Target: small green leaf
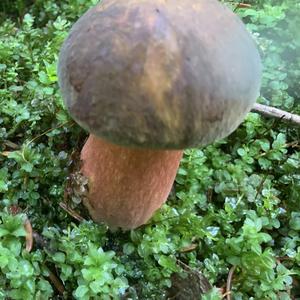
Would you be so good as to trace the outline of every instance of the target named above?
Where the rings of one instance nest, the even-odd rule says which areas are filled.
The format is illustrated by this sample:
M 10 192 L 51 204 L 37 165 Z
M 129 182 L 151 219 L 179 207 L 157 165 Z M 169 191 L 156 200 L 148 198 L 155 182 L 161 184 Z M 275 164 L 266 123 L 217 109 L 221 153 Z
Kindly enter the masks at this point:
M 161 255 L 159 258 L 158 263 L 165 268 L 170 270 L 174 272 L 178 271 L 178 267 L 176 263 L 176 261 L 173 257 L 169 256 Z
M 80 287 L 79 285 L 75 292 L 75 296 L 77 299 L 81 299 L 87 295 L 89 291 L 88 287 L 84 285 L 80 285 Z
M 123 250 L 124 254 L 128 255 L 132 254 L 135 250 L 135 248 L 133 244 L 131 243 L 127 243 L 123 245 Z
M 238 154 L 242 157 L 246 155 L 247 155 L 247 153 L 243 148 L 239 148 L 237 151 Z
M 18 228 L 12 232 L 11 231 L 11 235 L 15 236 L 16 237 L 25 237 L 26 235 L 26 231 L 24 227 L 23 226 Z
M 6 192 L 8 189 L 7 179 L 8 175 L 8 169 L 6 168 L 1 168 L 0 171 L 0 193 L 2 192 Z
M 56 262 L 60 263 L 64 263 L 65 261 L 65 254 L 61 252 L 56 252 L 53 257 L 53 260 Z
M 14 86 L 10 86 L 9 89 L 10 91 L 15 92 L 19 92 L 23 91 L 24 87 L 23 86 L 19 86 L 13 85 Z
M 32 163 L 26 162 L 21 165 L 21 170 L 23 170 L 28 173 L 31 173 L 33 169 L 33 167 L 34 167 Z
M 296 212 L 292 212 L 291 214 L 291 218 L 289 222 L 289 224 L 291 228 L 292 229 L 298 231 L 300 231 L 300 213 Z

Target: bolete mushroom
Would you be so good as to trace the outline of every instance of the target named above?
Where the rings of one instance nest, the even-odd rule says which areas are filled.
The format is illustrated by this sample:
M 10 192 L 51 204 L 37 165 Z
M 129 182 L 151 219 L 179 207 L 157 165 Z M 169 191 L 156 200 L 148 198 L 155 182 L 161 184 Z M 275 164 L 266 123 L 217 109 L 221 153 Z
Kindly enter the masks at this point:
M 61 91 L 69 113 L 90 135 L 82 151 L 82 173 L 89 179 L 89 191 L 85 203 L 94 221 L 106 222 L 110 227 L 128 229 L 135 228 L 145 223 L 167 198 L 172 186 L 181 157 L 183 149 L 207 144 L 226 136 L 235 130 L 250 110 L 259 94 L 261 74 L 261 62 L 256 46 L 240 19 L 229 9 L 215 0 L 104 0 L 98 5 L 90 9 L 74 24 L 60 52 L 58 72 Z

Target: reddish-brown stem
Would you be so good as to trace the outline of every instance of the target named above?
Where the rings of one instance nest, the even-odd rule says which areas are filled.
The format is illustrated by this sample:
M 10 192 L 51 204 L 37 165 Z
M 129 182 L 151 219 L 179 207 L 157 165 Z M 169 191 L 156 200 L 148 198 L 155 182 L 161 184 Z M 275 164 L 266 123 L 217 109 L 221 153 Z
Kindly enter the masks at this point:
M 135 228 L 145 223 L 153 214 L 166 200 L 171 190 L 183 151 L 179 150 L 160 150 L 136 149 L 119 146 L 109 143 L 92 135 L 88 139 L 81 153 L 82 167 L 82 173 L 89 179 L 89 191 L 87 197 L 84 201 L 92 217 L 96 221 L 102 221 L 106 223 L 112 228 L 120 227 L 124 229 L 130 229 Z

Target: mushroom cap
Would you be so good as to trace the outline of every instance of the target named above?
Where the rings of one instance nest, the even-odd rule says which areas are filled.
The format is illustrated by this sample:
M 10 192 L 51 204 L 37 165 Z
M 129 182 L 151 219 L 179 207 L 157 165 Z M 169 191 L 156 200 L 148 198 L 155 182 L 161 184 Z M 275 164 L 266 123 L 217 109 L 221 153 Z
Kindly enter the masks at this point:
M 60 52 L 58 71 L 60 88 L 67 107 L 71 115 L 80 125 L 91 133 L 108 141 L 119 145 L 143 148 L 164 149 L 182 149 L 207 144 L 224 137 L 234 131 L 251 109 L 259 94 L 261 75 L 261 63 L 259 54 L 255 44 L 241 20 L 230 10 L 216 0 L 104 0 L 98 5 L 88 10 L 73 26 Z

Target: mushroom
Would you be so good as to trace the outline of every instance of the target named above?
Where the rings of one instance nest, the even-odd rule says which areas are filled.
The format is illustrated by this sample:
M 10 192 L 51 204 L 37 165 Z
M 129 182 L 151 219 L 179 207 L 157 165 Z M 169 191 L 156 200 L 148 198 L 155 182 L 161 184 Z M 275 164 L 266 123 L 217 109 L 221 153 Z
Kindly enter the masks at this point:
M 234 131 L 251 109 L 259 94 L 261 75 L 260 57 L 254 42 L 241 21 L 234 13 L 216 0 L 105 0 L 88 10 L 73 26 L 61 49 L 58 69 L 60 89 L 69 113 L 90 135 L 81 152 L 82 167 L 81 172 L 89 179 L 89 191 L 84 203 L 95 221 L 104 222 L 112 228 L 132 229 L 144 224 L 166 200 L 173 184 L 184 148 L 203 146 L 225 137 Z

